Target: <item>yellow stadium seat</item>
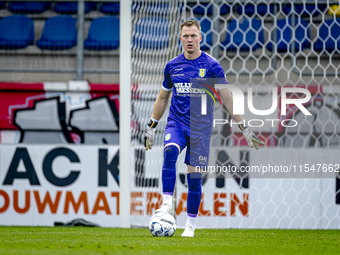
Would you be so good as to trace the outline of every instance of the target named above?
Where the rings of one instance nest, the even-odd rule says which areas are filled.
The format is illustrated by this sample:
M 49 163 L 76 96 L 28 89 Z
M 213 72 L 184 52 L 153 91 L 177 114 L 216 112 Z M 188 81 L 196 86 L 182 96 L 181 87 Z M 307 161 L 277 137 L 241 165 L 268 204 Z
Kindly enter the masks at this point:
M 330 15 L 334 15 L 335 14 L 336 16 L 340 16 L 340 5 L 332 5 L 328 11 L 328 12 Z

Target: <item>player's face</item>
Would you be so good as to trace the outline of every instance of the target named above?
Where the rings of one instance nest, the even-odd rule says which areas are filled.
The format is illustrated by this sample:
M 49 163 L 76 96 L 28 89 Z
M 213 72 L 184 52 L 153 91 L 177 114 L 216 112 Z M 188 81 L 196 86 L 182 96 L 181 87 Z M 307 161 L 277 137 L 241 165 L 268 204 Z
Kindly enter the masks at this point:
M 184 51 L 186 53 L 190 55 L 195 55 L 195 53 L 199 53 L 200 51 L 200 42 L 202 39 L 202 37 L 199 30 L 196 26 L 189 26 L 191 27 L 184 26 L 182 29 L 180 39 L 183 45 Z

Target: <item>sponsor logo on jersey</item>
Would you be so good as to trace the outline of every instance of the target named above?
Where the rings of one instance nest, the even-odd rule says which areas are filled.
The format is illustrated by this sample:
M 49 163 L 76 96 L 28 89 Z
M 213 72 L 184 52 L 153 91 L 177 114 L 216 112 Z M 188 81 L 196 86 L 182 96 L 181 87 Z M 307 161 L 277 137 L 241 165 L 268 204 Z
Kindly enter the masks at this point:
M 199 75 L 202 79 L 206 74 L 206 69 L 199 69 Z
M 182 68 L 177 68 L 179 69 L 175 69 L 175 71 L 179 71 L 184 69 Z
M 167 141 L 171 138 L 171 134 L 167 134 L 165 137 L 165 141 Z
M 179 94 L 188 94 L 186 95 L 195 94 L 201 94 L 205 93 L 202 89 L 198 88 L 192 88 L 192 83 L 174 83 L 175 89 L 176 87 L 176 92 Z
M 177 96 L 188 96 L 193 97 L 202 96 L 203 94 L 207 94 L 211 97 L 215 104 L 216 104 L 216 101 L 213 95 L 214 94 L 216 95 L 222 106 L 222 102 L 220 98 L 220 97 L 215 89 L 209 85 L 204 83 L 200 85 L 206 86 L 204 87 L 208 88 L 206 89 L 204 88 L 192 88 L 192 84 L 194 83 L 174 83 L 174 86 L 176 90 L 177 94 Z M 209 89 L 213 92 L 213 94 L 208 90 L 206 90 Z M 206 69 L 201 69 L 204 70 Z

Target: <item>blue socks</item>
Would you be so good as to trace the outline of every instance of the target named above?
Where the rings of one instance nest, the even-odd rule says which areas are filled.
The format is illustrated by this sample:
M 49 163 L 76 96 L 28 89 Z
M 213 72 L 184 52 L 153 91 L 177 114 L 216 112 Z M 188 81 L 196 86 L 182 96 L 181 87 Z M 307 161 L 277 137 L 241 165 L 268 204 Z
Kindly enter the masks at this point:
M 162 171 L 162 175 L 163 195 L 164 198 L 169 198 L 167 202 L 170 203 L 174 190 L 176 178 L 176 163 L 179 153 L 177 146 L 169 145 L 164 150 L 164 159 Z M 201 200 L 201 188 L 202 174 L 198 172 L 187 174 L 188 191 L 187 200 L 187 209 L 188 221 L 190 225 L 195 226 L 195 222 L 198 212 Z
M 178 146 L 170 145 L 164 149 L 164 159 L 162 171 L 162 176 L 163 194 L 168 195 L 173 195 L 175 185 L 176 177 L 176 164 L 177 158 L 179 154 L 179 151 L 177 147 Z
M 193 172 L 195 173 L 191 173 L 187 174 L 188 189 L 187 202 L 187 212 L 188 216 L 192 217 L 196 217 L 197 216 L 201 200 L 201 188 L 202 174 L 198 172 Z

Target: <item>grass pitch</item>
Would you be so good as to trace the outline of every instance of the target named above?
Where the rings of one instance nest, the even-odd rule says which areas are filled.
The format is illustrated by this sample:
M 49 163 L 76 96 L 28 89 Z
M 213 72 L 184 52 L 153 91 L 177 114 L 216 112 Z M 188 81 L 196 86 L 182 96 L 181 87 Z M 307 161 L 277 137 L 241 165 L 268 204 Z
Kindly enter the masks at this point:
M 0 227 L 0 254 L 70 254 L 74 255 L 79 254 L 145 254 L 156 253 L 161 255 L 166 254 L 276 254 L 340 254 L 340 231 L 336 230 L 240 230 L 232 229 L 196 230 L 194 238 L 181 238 L 182 229 L 177 230 L 174 236 L 170 238 L 153 238 L 147 229 L 128 229 L 69 227 Z

